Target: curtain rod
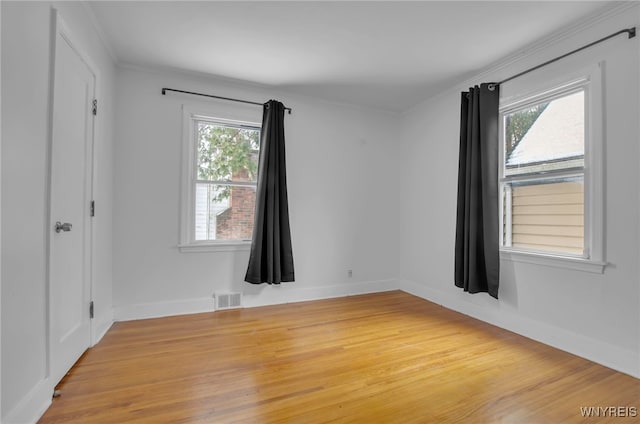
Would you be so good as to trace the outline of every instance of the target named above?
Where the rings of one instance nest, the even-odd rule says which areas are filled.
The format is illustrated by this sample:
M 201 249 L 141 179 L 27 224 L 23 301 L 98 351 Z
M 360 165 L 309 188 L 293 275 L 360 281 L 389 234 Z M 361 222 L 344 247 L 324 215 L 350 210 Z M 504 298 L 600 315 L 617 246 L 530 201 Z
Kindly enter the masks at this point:
M 569 56 L 588 48 L 612 38 L 624 33 L 628 33 L 628 39 L 634 38 L 636 35 L 636 27 L 632 27 L 618 31 L 605 37 L 595 41 L 569 52 L 531 68 L 521 72 L 515 75 L 496 83 L 491 83 L 487 86 L 491 91 L 497 86 L 507 82 L 555 62 Z
M 200 93 L 194 92 L 175 89 L 169 88 L 162 88 L 162 95 L 166 95 L 166 91 L 170 91 L 187 94 L 201 96 L 218 99 L 237 102 L 248 104 L 259 105 L 257 106 L 262 106 L 265 104 L 256 102 L 239 99 L 232 98 L 219 96 Z M 291 108 L 285 107 L 284 109 L 291 115 L 292 110 Z

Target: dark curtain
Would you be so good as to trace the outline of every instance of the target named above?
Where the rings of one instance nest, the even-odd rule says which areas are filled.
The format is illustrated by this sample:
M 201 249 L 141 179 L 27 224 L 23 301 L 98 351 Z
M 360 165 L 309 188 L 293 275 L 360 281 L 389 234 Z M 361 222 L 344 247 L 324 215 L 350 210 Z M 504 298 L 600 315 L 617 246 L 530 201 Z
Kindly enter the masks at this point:
M 285 282 L 294 281 L 294 271 L 289 219 L 286 176 L 284 123 L 284 105 L 277 101 L 271 100 L 264 105 L 261 134 L 254 225 L 250 256 L 245 281 L 255 284 L 278 284 Z
M 455 285 L 470 293 L 486 292 L 494 298 L 498 299 L 499 277 L 499 242 L 498 139 L 499 85 L 482 84 L 462 93 L 461 100 L 461 113 L 456 232 L 455 255 Z

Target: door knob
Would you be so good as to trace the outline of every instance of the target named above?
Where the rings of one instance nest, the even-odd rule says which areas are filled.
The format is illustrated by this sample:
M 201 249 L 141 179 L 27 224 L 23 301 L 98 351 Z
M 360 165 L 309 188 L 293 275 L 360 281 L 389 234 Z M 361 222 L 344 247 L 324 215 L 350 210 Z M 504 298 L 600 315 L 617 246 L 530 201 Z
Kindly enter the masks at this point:
M 61 231 L 66 232 L 71 231 L 72 225 L 71 223 L 62 223 L 59 221 L 58 220 L 55 224 L 55 229 L 56 233 L 60 233 Z

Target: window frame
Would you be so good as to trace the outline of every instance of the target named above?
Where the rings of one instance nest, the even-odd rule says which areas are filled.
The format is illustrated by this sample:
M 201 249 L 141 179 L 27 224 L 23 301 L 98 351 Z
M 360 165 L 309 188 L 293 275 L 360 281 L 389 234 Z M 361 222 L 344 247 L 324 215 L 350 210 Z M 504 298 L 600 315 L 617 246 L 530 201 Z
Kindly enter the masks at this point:
M 247 120 L 223 118 L 219 117 L 220 113 L 202 108 L 193 108 L 183 104 L 182 164 L 181 172 L 180 217 L 180 227 L 178 248 L 182 253 L 197 252 L 243 251 L 250 251 L 251 239 L 221 240 L 195 240 L 195 197 L 196 185 L 199 181 L 196 176 L 197 156 L 196 126 L 198 122 L 205 121 L 216 124 L 261 130 L 261 124 Z M 227 184 L 227 182 L 206 181 L 212 184 Z M 228 185 L 239 185 L 236 183 L 228 182 Z
M 521 83 L 509 85 L 506 96 L 501 95 L 499 114 L 499 189 L 500 257 L 504 260 L 571 269 L 602 274 L 606 265 L 604 254 L 604 188 L 603 155 L 604 149 L 603 116 L 602 71 L 604 61 L 573 72 L 563 72 L 557 68 L 549 70 Z M 549 101 L 572 94 L 584 89 L 585 114 L 584 169 L 579 171 L 566 170 L 564 174 L 568 175 L 583 174 L 584 181 L 584 255 L 575 255 L 555 252 L 537 251 L 504 246 L 504 207 L 503 190 L 506 182 L 511 182 L 515 178 L 504 176 L 505 167 L 504 116 L 513 112 L 545 101 Z M 514 180 L 544 179 L 543 173 Z M 556 172 L 549 176 L 560 177 L 563 172 Z M 561 72 L 563 77 L 557 77 Z

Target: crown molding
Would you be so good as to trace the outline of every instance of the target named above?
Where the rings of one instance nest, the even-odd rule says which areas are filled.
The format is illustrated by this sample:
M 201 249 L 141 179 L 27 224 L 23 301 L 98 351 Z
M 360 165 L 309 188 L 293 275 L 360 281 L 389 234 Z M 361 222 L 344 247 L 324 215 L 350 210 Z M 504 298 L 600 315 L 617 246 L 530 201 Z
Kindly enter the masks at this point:
M 624 13 L 633 8 L 638 7 L 638 1 L 626 1 L 609 6 L 605 6 L 605 10 L 598 11 L 584 19 L 567 26 L 563 29 L 540 39 L 523 47 L 517 51 L 511 54 L 477 74 L 474 78 L 481 78 L 498 72 L 503 69 L 511 66 L 528 57 L 543 51 L 550 47 L 581 33 L 600 23 L 608 20 L 616 16 Z
M 105 48 L 108 54 L 114 63 L 118 65 L 119 61 L 112 43 L 103 28 L 96 16 L 95 13 L 88 0 L 81 0 L 80 4 L 81 3 L 88 17 L 91 24 L 96 31 L 100 40 Z
M 615 2 L 581 20 L 569 25 L 562 29 L 526 45 L 479 71 L 447 84 L 444 90 L 435 93 L 416 105 L 406 110 L 401 114 L 409 114 L 435 99 L 449 94 L 451 90 L 461 87 L 472 86 L 484 79 L 491 79 L 501 71 L 517 64 L 527 58 L 536 55 L 561 42 L 580 34 L 594 26 L 635 9 L 640 12 L 640 2 L 636 0 Z

